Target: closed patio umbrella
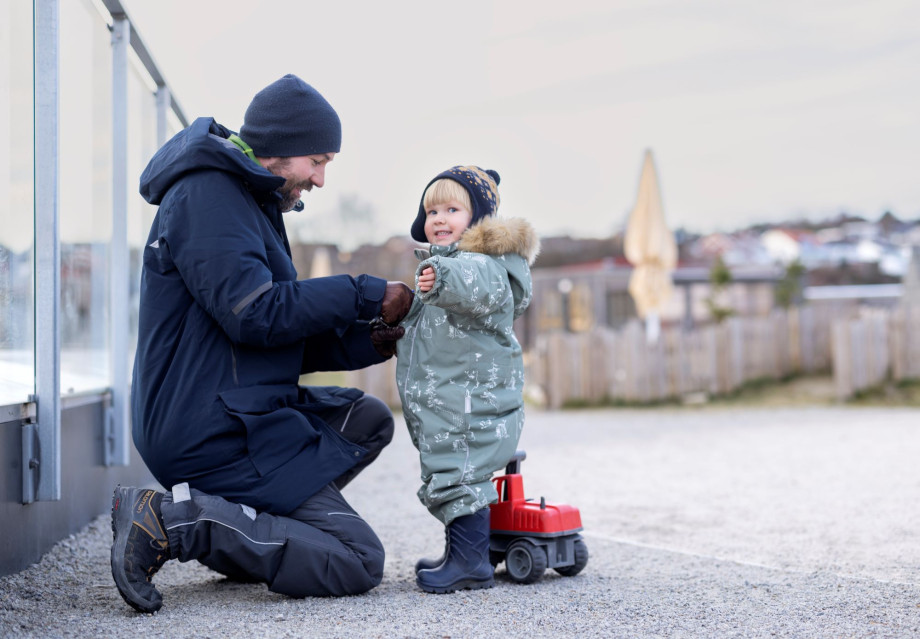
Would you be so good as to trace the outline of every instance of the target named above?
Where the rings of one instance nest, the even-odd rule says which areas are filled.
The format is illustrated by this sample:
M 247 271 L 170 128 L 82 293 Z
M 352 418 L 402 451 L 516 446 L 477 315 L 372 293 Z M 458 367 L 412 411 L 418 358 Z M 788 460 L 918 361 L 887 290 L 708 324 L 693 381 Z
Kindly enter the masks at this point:
M 319 246 L 314 252 L 311 264 L 310 273 L 310 278 L 315 278 L 324 277 L 332 275 L 332 266 L 330 254 L 326 247 Z
M 665 222 L 659 184 L 651 150 L 647 150 L 645 154 L 636 203 L 630 215 L 624 239 L 625 258 L 634 266 L 628 289 L 636 304 L 639 316 L 645 319 L 648 342 L 656 342 L 660 331 L 660 312 L 672 293 L 673 289 L 671 274 L 677 264 L 677 247 L 675 238 Z

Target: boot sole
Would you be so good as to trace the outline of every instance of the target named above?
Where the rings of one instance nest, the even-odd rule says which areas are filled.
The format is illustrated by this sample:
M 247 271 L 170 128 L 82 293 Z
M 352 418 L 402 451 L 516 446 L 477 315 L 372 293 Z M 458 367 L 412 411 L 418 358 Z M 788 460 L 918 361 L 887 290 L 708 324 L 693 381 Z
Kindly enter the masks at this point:
M 467 579 L 456 582 L 447 586 L 439 587 L 424 585 L 417 579 L 417 584 L 423 591 L 434 594 L 445 594 L 454 592 L 460 590 L 472 590 L 493 588 L 495 579 L 490 577 L 488 580 L 477 580 Z
M 119 486 L 114 491 L 112 500 L 111 523 L 113 535 L 113 543 L 111 551 L 111 570 L 114 581 L 121 596 L 127 604 L 139 612 L 146 613 L 155 612 L 161 608 L 163 601 L 151 602 L 139 596 L 128 581 L 124 566 L 125 549 L 133 520 L 133 516 L 131 512 L 130 492 Z M 119 527 L 123 531 L 119 535 Z

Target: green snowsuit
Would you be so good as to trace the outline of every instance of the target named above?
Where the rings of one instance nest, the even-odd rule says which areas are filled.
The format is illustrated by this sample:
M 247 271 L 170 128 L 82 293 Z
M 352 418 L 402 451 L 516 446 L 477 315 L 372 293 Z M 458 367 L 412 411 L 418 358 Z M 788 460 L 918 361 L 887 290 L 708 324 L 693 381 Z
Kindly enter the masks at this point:
M 422 486 L 417 495 L 428 510 L 446 525 L 458 517 L 472 514 L 498 499 L 490 477 L 506 465 L 516 450 L 524 421 L 523 394 L 524 375 L 521 348 L 513 332 L 513 321 L 528 307 L 533 292 L 529 267 L 539 250 L 539 241 L 531 225 L 523 219 L 500 219 L 487 217 L 465 231 L 459 242 L 448 246 L 431 245 L 430 255 L 419 264 L 415 278 L 429 265 L 436 272 L 435 284 L 429 292 L 417 291 L 411 310 L 401 324 L 407 333 L 397 344 L 397 382 L 405 419 L 413 442 L 420 452 Z

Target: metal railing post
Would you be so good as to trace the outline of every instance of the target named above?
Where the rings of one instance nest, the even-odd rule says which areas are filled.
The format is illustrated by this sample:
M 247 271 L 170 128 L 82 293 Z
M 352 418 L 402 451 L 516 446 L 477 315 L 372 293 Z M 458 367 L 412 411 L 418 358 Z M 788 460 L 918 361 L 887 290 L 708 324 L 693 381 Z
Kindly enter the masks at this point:
M 23 482 L 23 503 L 61 499 L 60 356 L 61 333 L 59 321 L 61 268 L 59 226 L 59 20 L 59 0 L 34 0 L 34 155 L 35 339 L 35 400 L 37 404 L 36 423 L 38 446 L 30 452 L 31 442 L 23 442 L 23 464 L 36 470 L 37 482 Z M 31 437 L 29 428 L 23 429 L 23 438 Z
M 129 339 L 129 253 L 127 231 L 128 178 L 127 174 L 128 126 L 128 51 L 130 44 L 130 22 L 125 15 L 114 15 L 113 19 L 112 38 L 112 132 L 113 136 L 112 175 L 112 234 L 109 247 L 109 328 L 110 342 L 109 346 L 112 398 L 105 425 L 104 464 L 109 465 L 128 465 L 130 456 L 129 440 L 128 381 L 129 377 L 127 351 Z
M 168 86 L 164 85 L 158 85 L 156 97 L 157 128 L 156 132 L 157 148 L 161 147 L 168 140 L 168 124 L 167 120 L 168 114 L 171 108 L 171 92 Z

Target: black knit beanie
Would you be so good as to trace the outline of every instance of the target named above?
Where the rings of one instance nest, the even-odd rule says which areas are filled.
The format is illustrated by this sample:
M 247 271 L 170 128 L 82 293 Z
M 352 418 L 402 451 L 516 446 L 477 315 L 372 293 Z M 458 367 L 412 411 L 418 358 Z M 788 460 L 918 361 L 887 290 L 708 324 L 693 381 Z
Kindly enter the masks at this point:
M 485 170 L 477 166 L 455 166 L 439 174 L 428 183 L 423 191 L 418 214 L 411 228 L 411 237 L 417 241 L 423 243 L 427 242 L 424 230 L 425 221 L 427 212 L 424 205 L 424 196 L 430 186 L 435 182 L 441 179 L 450 179 L 462 185 L 469 194 L 472 208 L 472 216 L 470 226 L 474 225 L 486 216 L 495 214 L 500 201 L 497 187 L 500 182 L 500 175 L 494 170 Z
M 288 74 L 268 86 L 256 94 L 246 111 L 239 135 L 253 150 L 257 157 L 290 157 L 339 152 L 341 144 L 341 124 L 337 113 L 319 92 L 295 75 Z

